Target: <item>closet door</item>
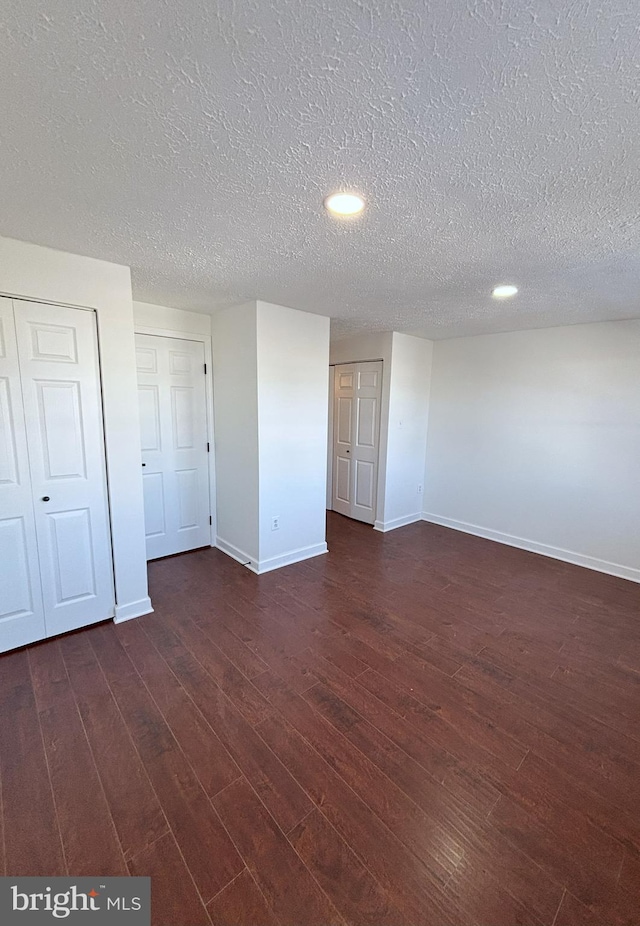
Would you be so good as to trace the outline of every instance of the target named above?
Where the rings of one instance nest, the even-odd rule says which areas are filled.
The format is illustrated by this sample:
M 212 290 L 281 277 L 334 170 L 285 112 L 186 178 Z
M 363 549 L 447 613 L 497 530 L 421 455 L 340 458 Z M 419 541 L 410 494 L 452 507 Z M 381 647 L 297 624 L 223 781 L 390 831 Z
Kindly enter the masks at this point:
M 8 299 L 0 297 L 0 652 L 12 649 L 43 638 L 46 633 L 41 591 L 35 523 L 23 409 L 23 405 L 12 302 Z
M 101 402 L 95 314 L 89 311 L 13 300 L 20 366 L 46 629 L 47 637 L 114 616 L 113 575 L 107 501 Z

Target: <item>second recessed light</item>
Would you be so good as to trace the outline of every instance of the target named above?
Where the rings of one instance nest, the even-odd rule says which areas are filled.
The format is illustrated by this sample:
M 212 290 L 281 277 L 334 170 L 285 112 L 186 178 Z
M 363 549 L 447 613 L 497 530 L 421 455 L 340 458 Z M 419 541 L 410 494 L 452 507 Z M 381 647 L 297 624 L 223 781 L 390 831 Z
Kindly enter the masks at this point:
M 495 286 L 492 292 L 492 296 L 499 299 L 506 298 L 510 297 L 514 295 L 518 292 L 518 288 L 515 285 L 507 284 Z
M 361 212 L 364 208 L 365 203 L 363 198 L 357 194 L 347 193 L 335 193 L 328 196 L 324 201 L 325 208 L 332 214 L 343 217 L 351 217 Z

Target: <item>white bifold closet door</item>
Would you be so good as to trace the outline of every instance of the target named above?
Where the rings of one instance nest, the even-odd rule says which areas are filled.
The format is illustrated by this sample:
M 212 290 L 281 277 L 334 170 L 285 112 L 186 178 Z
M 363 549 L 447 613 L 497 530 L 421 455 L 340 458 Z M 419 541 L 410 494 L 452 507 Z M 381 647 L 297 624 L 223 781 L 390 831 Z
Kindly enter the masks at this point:
M 382 376 L 382 361 L 336 365 L 334 372 L 333 498 L 332 503 L 333 510 L 350 517 L 371 524 L 375 523 L 377 489 L 381 390 Z
M 204 343 L 160 336 L 137 334 L 136 349 L 139 398 L 147 560 L 210 545 L 209 446 L 207 440 L 207 418 Z
M 89 311 L 0 298 L 0 652 L 114 616 L 114 587 L 106 483 L 101 399 L 95 315 Z

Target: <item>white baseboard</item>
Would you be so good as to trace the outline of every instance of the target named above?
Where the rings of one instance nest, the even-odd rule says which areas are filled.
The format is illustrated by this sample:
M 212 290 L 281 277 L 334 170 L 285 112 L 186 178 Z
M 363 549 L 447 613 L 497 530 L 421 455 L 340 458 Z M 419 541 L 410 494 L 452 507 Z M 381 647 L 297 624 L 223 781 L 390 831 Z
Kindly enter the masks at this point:
M 393 530 L 403 526 L 423 520 L 423 517 L 421 513 L 416 513 L 414 514 L 398 518 L 385 522 L 376 520 L 374 524 L 374 530 L 381 532 L 385 532 Z
M 215 542 L 215 546 L 222 551 L 238 562 L 249 567 L 254 571 L 257 571 L 257 560 L 219 536 L 217 536 Z
M 282 567 L 327 553 L 328 549 L 326 542 L 298 549 L 273 557 L 263 560 L 256 560 L 222 538 L 216 537 L 216 547 L 258 575 L 266 573 Z
M 299 562 L 321 555 L 328 553 L 328 548 L 326 542 L 313 545 L 288 552 L 288 553 L 262 560 L 257 564 L 257 568 L 253 569 L 258 575 L 292 564 Z
M 640 583 L 640 569 L 621 565 L 561 548 L 533 541 L 473 524 L 444 517 L 428 512 L 422 512 L 422 520 L 471 534 L 549 557 L 617 577 Z
M 115 611 L 114 622 L 119 623 L 127 621 L 153 612 L 153 608 L 149 597 L 144 598 L 136 601 L 121 605 L 116 605 Z

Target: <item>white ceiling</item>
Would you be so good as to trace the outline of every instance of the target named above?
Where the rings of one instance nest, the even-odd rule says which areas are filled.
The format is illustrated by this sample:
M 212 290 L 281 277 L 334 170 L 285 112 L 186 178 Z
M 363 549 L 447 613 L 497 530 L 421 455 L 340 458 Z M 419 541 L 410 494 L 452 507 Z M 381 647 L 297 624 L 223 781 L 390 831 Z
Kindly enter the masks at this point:
M 362 328 L 393 329 L 437 337 L 640 316 L 640 8 L 635 0 L 203 0 L 5 0 L 0 28 L 0 234 L 131 265 L 136 299 L 203 311 L 258 298 L 332 316 L 337 336 Z M 342 186 L 364 193 L 370 206 L 360 220 L 340 224 L 323 213 L 322 198 Z M 512 300 L 497 303 L 488 293 L 498 282 L 516 282 L 521 292 Z

